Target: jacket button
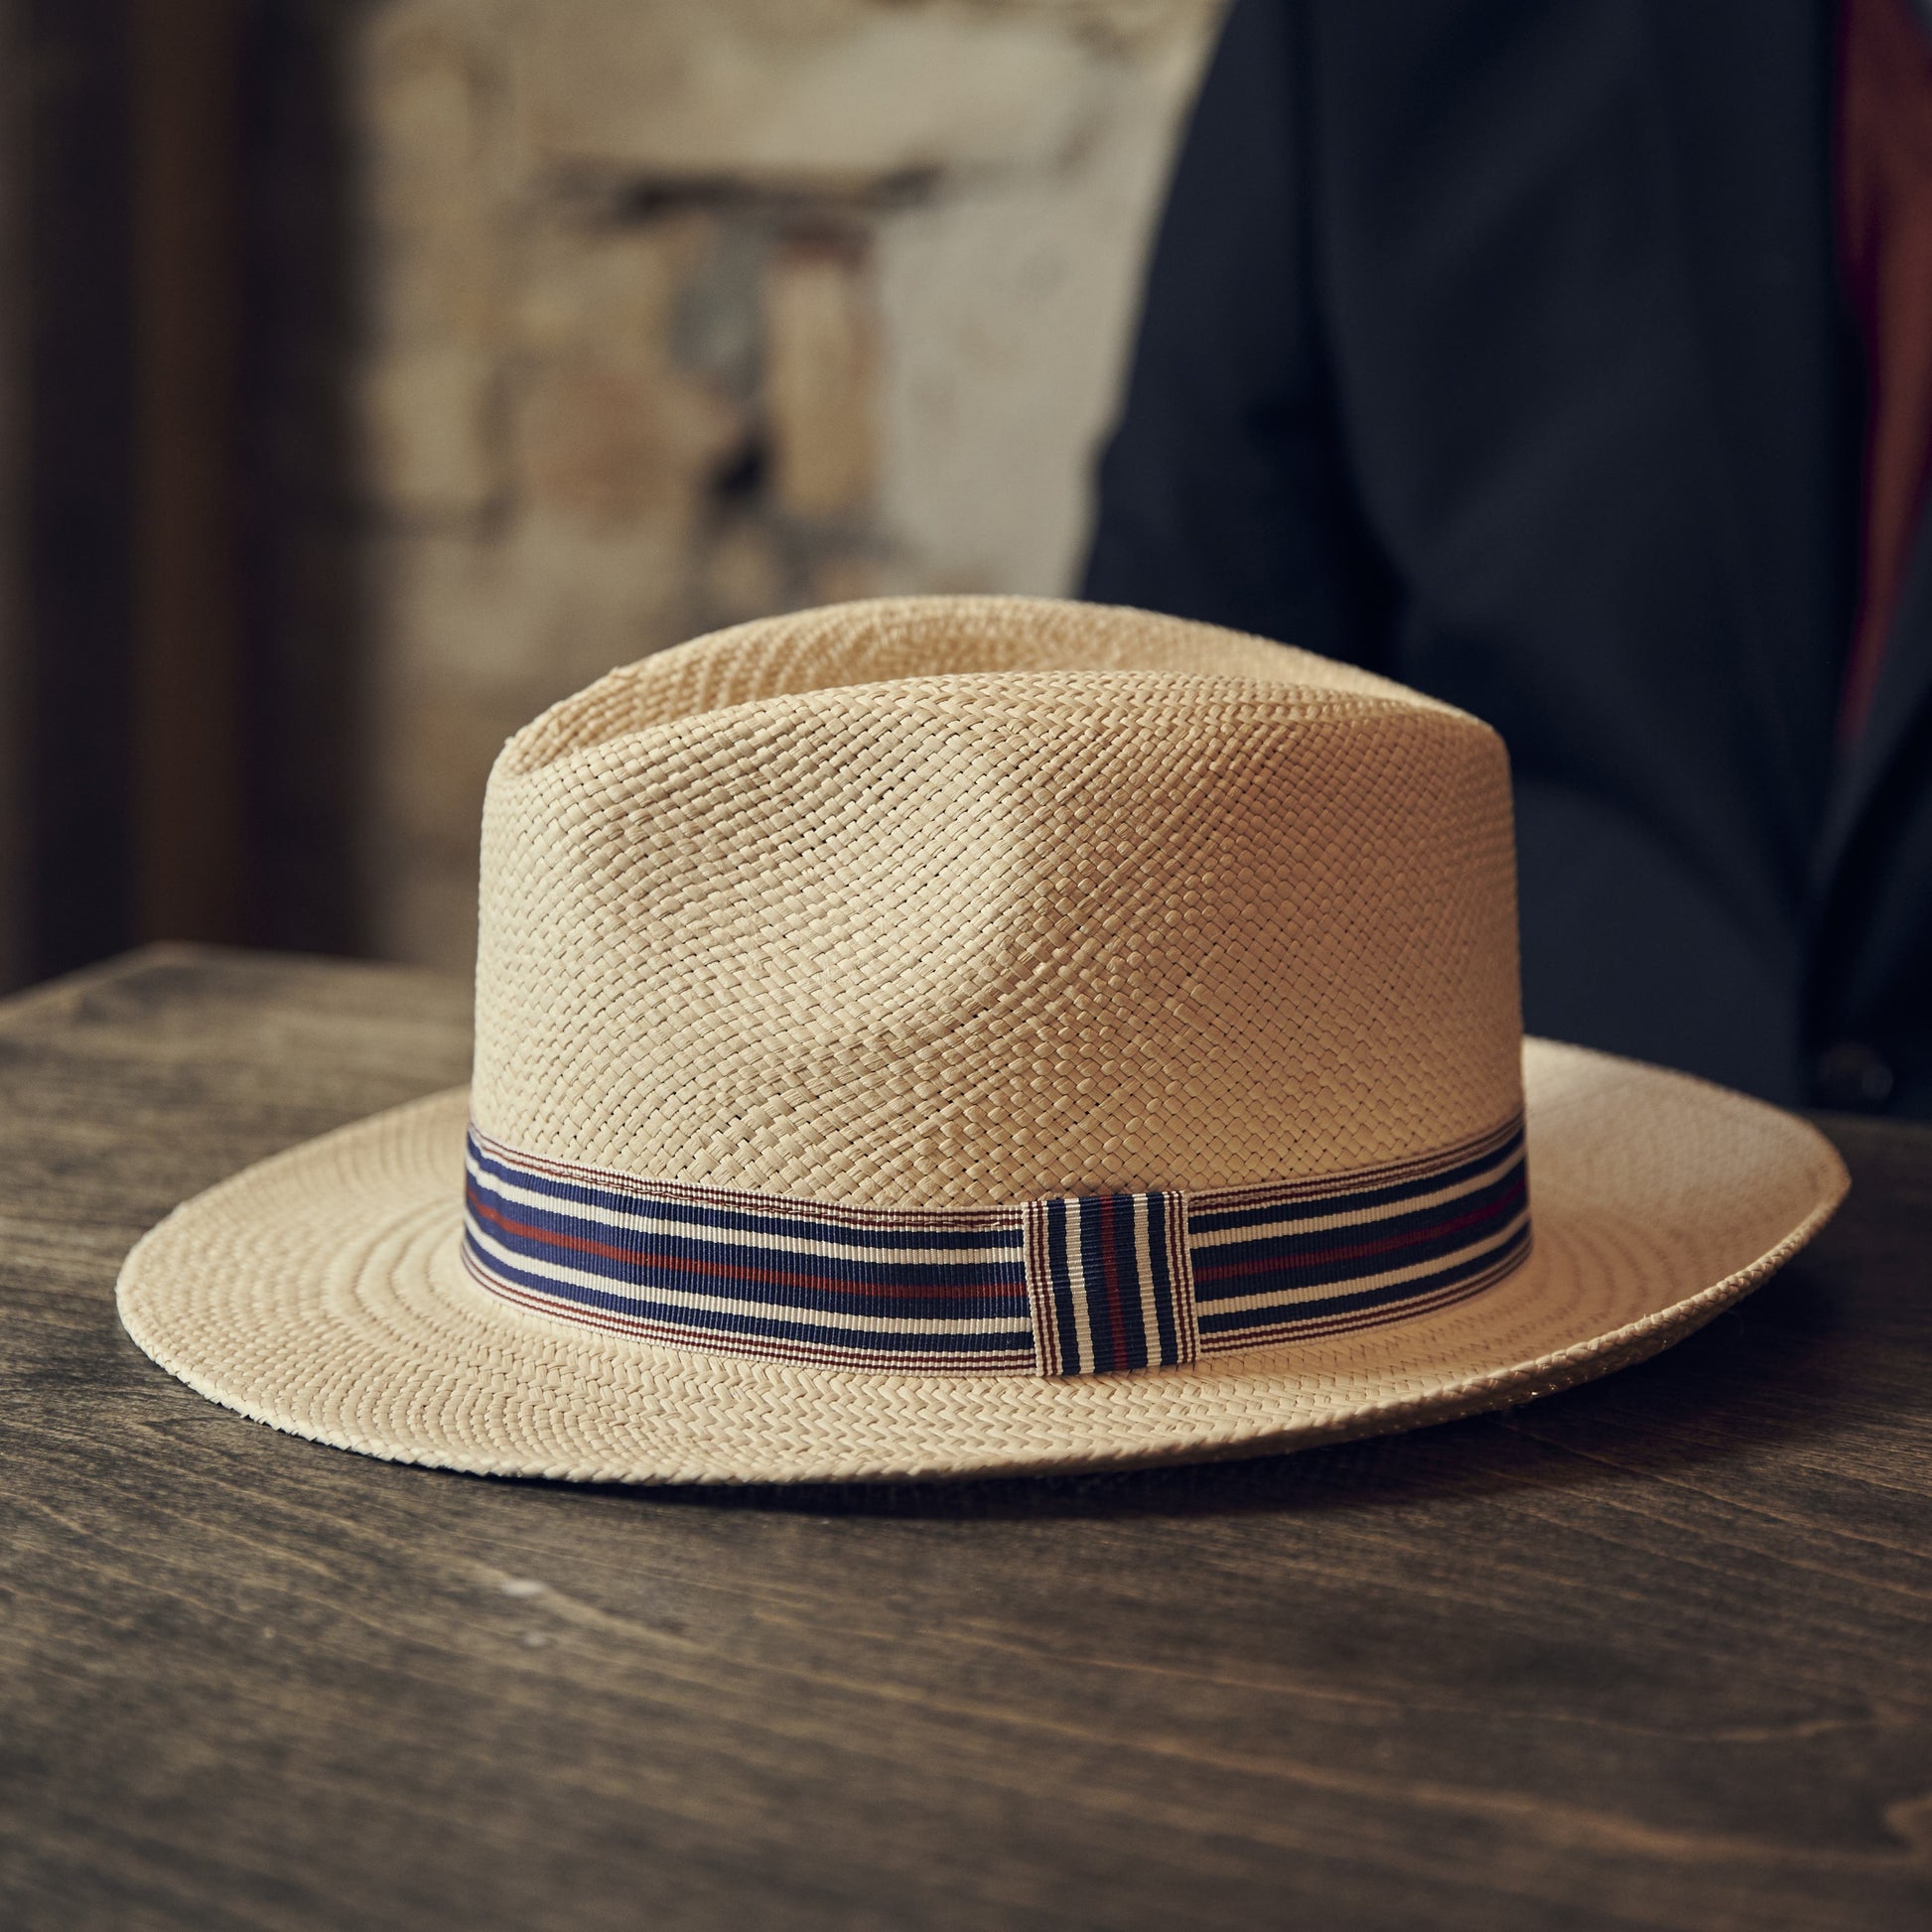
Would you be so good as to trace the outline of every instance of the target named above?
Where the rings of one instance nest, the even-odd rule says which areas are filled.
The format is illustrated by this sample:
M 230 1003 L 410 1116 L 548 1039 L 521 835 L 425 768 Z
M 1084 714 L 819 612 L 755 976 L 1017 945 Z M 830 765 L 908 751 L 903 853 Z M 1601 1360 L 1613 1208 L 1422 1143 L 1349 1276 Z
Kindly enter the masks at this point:
M 1881 1109 L 1893 1090 L 1894 1078 L 1891 1068 L 1868 1044 L 1854 1040 L 1841 1040 L 1819 1055 L 1815 1071 L 1815 1102 L 1825 1109 L 1858 1112 Z

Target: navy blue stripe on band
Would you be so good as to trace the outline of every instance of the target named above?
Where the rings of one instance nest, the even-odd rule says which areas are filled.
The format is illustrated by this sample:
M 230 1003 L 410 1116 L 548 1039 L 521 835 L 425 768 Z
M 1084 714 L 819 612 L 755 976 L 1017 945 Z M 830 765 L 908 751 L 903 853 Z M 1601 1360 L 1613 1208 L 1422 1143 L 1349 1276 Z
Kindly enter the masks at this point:
M 1297 1221 L 1400 1210 L 1405 1203 L 1456 1187 L 1521 1159 L 1524 1140 L 1521 1119 L 1472 1146 L 1455 1150 L 1441 1162 L 1408 1164 L 1397 1175 L 1354 1175 L 1323 1182 L 1301 1182 L 1195 1194 L 1190 1199 L 1189 1231 L 1197 1235 L 1266 1224 L 1290 1225 Z
M 903 1252 L 922 1247 L 972 1250 L 1019 1257 L 1021 1239 L 1016 1222 L 996 1223 L 984 1214 L 958 1216 L 941 1229 L 887 1225 L 888 1217 L 876 1213 L 860 1218 L 850 1210 L 809 1211 L 804 1204 L 773 1200 L 752 1209 L 738 1204 L 750 1198 L 720 1190 L 714 1198 L 695 1197 L 699 1190 L 657 1191 L 615 1175 L 586 1178 L 547 1163 L 543 1169 L 523 1165 L 472 1133 L 472 1165 L 492 1178 L 520 1185 L 537 1173 L 559 1178 L 574 1205 L 646 1218 L 667 1228 L 683 1225 L 710 1233 L 758 1235 L 866 1251 Z

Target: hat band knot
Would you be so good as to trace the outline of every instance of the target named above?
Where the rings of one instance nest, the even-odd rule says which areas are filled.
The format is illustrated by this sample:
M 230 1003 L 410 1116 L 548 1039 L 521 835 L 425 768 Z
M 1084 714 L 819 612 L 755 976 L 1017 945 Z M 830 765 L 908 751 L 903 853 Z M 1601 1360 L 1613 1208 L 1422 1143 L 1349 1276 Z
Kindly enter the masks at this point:
M 871 1370 L 1063 1376 L 1174 1367 L 1209 1356 L 1356 1329 L 1422 1313 L 1480 1291 L 1522 1263 L 1531 1241 L 1521 1116 L 1487 1135 L 1429 1156 L 1332 1176 L 1195 1193 L 1166 1191 L 1061 1197 L 981 1209 L 870 1209 L 630 1176 L 519 1153 L 470 1128 L 463 1261 L 482 1287 L 528 1310 L 664 1344 L 776 1360 Z

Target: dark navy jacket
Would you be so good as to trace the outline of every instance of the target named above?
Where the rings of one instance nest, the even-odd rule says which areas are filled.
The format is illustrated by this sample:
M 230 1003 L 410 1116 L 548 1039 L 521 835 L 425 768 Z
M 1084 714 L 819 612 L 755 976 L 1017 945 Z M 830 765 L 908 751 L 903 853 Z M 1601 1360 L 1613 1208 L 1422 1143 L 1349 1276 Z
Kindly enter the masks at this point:
M 1834 257 L 1832 164 L 1833 22 L 1823 0 L 1238 0 L 1201 92 L 1157 245 L 1122 424 L 1104 458 L 1086 596 L 1206 619 L 1366 664 L 1469 709 L 1503 733 L 1516 777 L 1526 1022 L 1532 1030 L 1682 1067 L 1769 1097 L 1932 1115 L 1932 515 L 1923 523 L 1863 743 L 1835 759 L 1834 720 L 1855 591 L 1863 379 Z

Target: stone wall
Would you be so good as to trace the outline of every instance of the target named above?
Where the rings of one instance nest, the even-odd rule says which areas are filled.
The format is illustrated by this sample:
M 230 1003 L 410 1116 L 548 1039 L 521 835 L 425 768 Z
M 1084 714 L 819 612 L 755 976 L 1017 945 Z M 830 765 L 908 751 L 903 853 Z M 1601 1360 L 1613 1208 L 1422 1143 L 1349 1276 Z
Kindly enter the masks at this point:
M 462 969 L 473 945 L 476 830 L 484 772 L 508 731 L 611 666 L 717 625 L 807 604 L 898 590 L 1065 590 L 1082 544 L 1090 458 L 1113 404 L 1150 219 L 1218 8 L 1213 0 L 388 0 L 341 15 L 355 172 L 351 201 L 358 320 L 349 375 L 356 449 L 350 546 L 366 626 L 367 820 L 356 831 L 365 936 L 377 953 Z

